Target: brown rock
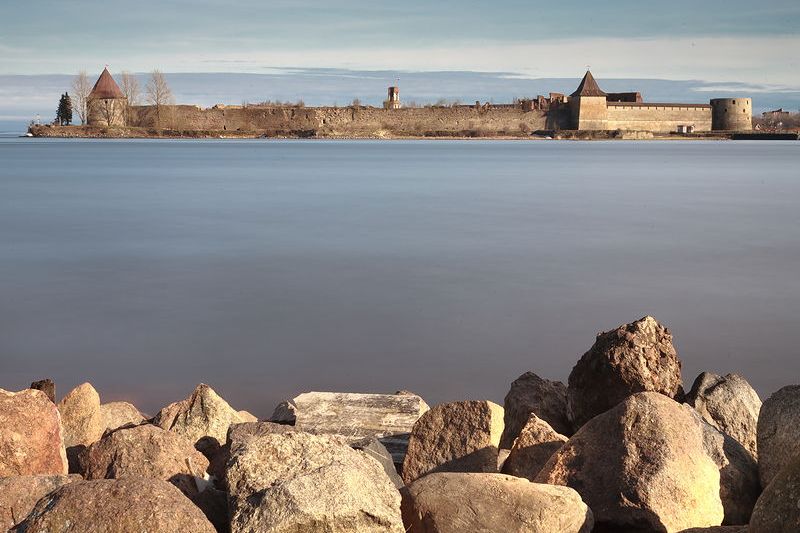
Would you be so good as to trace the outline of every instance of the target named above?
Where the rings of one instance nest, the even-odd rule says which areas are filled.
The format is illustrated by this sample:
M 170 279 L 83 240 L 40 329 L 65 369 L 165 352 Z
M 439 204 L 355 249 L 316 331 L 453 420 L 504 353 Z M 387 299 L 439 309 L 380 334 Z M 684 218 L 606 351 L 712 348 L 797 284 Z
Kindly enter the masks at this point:
M 215 533 L 214 528 L 199 509 L 174 486 L 164 481 L 146 478 L 126 478 L 117 480 L 78 481 L 61 487 L 40 500 L 25 521 L 15 530 L 19 533 L 143 533 L 175 533 L 179 532 L 204 533 Z
M 173 431 L 186 437 L 194 443 L 205 437 L 215 438 L 220 444 L 224 443 L 230 425 L 245 422 L 237 412 L 209 386 L 205 384 L 199 384 L 188 398 L 169 405 L 161 410 L 153 419 L 153 423 L 164 429 Z
M 232 532 L 287 533 L 306 531 L 326 531 L 342 533 L 403 533 L 399 494 L 377 462 L 350 448 L 342 437 L 313 435 L 300 432 L 286 432 L 247 437 L 232 446 L 226 474 L 226 480 L 230 495 Z
M 465 401 L 439 405 L 427 412 L 414 424 L 403 466 L 402 474 L 403 480 L 407 484 L 430 472 L 476 472 L 497 473 L 499 440 L 503 430 L 503 407 L 488 401 Z
M 244 423 L 258 422 L 260 420 L 256 416 L 245 410 L 241 410 L 236 413 L 239 415 L 239 419 Z
M 100 405 L 100 412 L 104 431 L 113 430 L 130 424 L 137 425 L 145 421 L 145 417 L 141 414 L 135 406 L 127 402 L 112 402 Z
M 772 480 L 791 460 L 800 455 L 800 386 L 795 385 L 781 388 L 764 402 L 760 411 L 757 426 L 757 440 L 759 473 L 762 487 L 766 488 Z
M 408 444 L 408 438 L 412 427 L 422 414 L 428 411 L 429 407 L 420 396 L 412 394 L 371 394 L 324 392 L 308 392 L 295 397 L 291 402 L 295 410 L 295 427 L 300 430 L 318 434 L 331 434 L 340 435 L 354 441 L 369 437 L 377 437 L 392 455 L 396 463 L 402 463 Z
M 553 454 L 559 450 L 568 439 L 567 437 L 557 433 L 548 423 L 531 414 L 529 420 L 514 443 L 510 453 L 503 466 L 502 473 L 533 480 L 541 470 Z
M 26 476 L 0 477 L 0 531 L 6 531 L 25 519 L 39 499 L 61 486 L 82 479 L 78 475 L 35 475 Z
M 550 459 L 535 481 L 574 487 L 593 511 L 598 528 L 602 531 L 654 531 L 673 533 L 687 528 L 720 525 L 725 515 L 720 497 L 720 476 L 718 467 L 708 455 L 704 446 L 703 433 L 687 409 L 662 394 L 649 392 L 633 395 L 612 409 L 590 420 Z
M 537 533 L 590 533 L 593 526 L 592 512 L 583 502 L 577 492 L 567 487 L 531 483 L 527 480 L 501 474 L 459 473 L 433 473 L 417 480 L 403 490 L 402 510 L 404 522 L 409 533 L 489 533 L 504 532 Z
M 739 525 L 748 523 L 755 503 L 761 491 L 758 474 L 758 468 L 756 462 L 751 453 L 747 450 L 737 441 L 728 435 L 721 432 L 708 423 L 693 409 L 687 405 L 683 405 L 686 412 L 690 414 L 703 434 L 704 446 L 708 455 L 716 464 L 720 472 L 720 497 L 724 510 L 724 516 L 723 525 Z
M 30 389 L 15 393 L 0 389 L 0 477 L 43 474 L 62 475 L 68 473 L 68 467 L 58 410 L 42 391 Z
M 792 461 L 785 465 L 764 490 L 757 502 L 750 522 L 749 533 L 797 533 L 800 529 L 800 456 L 796 456 Z
M 275 408 L 269 420 L 270 422 L 289 425 L 294 425 L 296 421 L 296 408 L 291 400 L 282 400 Z
M 614 330 L 599 334 L 592 348 L 582 356 L 571 372 L 568 382 L 568 416 L 576 429 L 595 416 L 610 409 L 631 395 L 639 392 L 652 391 L 674 398 L 682 396 L 681 365 L 672 343 L 672 336 L 668 329 L 659 324 L 653 317 L 647 316 L 633 323 L 623 325 Z
M 531 415 L 535 414 L 538 418 L 545 421 L 557 432 L 566 435 L 572 435 L 571 425 L 567 417 L 567 387 L 561 382 L 548 380 L 541 378 L 532 372 L 526 372 L 512 383 L 511 387 L 504 400 L 505 426 L 500 445 L 503 449 L 510 449 Z
M 50 400 L 55 403 L 56 392 L 55 384 L 51 379 L 47 378 L 47 379 L 36 381 L 31 384 L 30 388 L 36 390 L 40 390 L 45 393 Z
M 712 373 L 704 372 L 698 376 L 685 400 L 690 405 L 712 426 L 735 439 L 756 458 L 757 456 L 757 423 L 762 403 L 757 393 L 744 378 L 736 374 L 728 374 L 723 377 Z
M 65 446 L 69 448 L 82 445 L 87 446 L 99 440 L 105 429 L 100 411 L 100 400 L 99 395 L 92 385 L 88 383 L 83 383 L 68 393 L 58 405 L 63 427 Z
M 145 424 L 135 427 L 119 429 L 108 434 L 99 441 L 88 447 L 81 455 L 82 473 L 86 479 L 118 479 L 126 477 L 144 477 L 173 482 L 185 495 L 194 496 L 198 491 L 194 477 L 203 477 L 210 463 L 185 437 L 150 424 Z

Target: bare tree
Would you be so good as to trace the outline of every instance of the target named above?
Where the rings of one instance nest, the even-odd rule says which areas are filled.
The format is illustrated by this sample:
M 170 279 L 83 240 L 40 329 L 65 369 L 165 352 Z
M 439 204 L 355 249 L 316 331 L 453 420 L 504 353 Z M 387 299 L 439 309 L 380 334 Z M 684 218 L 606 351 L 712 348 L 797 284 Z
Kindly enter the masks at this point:
M 131 118 L 130 107 L 137 105 L 140 95 L 140 87 L 138 81 L 134 75 L 124 70 L 121 74 L 121 90 L 126 98 L 125 113 L 125 123 L 130 126 L 131 122 Z
M 162 107 L 171 104 L 173 99 L 171 91 L 164 76 L 160 71 L 156 69 L 152 73 L 146 87 L 147 98 L 149 103 L 155 107 L 156 115 L 156 127 L 160 129 L 161 125 Z
M 72 87 L 74 107 L 81 121 L 81 125 L 86 124 L 88 117 L 88 100 L 92 87 L 86 72 L 81 70 L 78 75 L 73 80 Z

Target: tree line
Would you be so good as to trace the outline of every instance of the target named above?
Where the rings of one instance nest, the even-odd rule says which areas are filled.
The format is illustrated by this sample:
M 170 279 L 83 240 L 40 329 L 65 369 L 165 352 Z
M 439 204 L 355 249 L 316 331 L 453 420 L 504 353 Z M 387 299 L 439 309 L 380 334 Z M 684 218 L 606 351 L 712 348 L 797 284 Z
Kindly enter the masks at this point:
M 161 122 L 163 107 L 174 103 L 173 95 L 165 76 L 159 69 L 152 71 L 144 89 L 143 93 L 138 80 L 134 74 L 124 71 L 119 76 L 119 87 L 126 99 L 126 105 L 124 110 L 126 124 L 131 121 L 131 107 L 139 105 L 142 101 L 155 108 L 157 125 Z M 86 71 L 80 71 L 73 80 L 71 85 L 72 97 L 65 93 L 61 97 L 56 117 L 56 122 L 61 125 L 67 125 L 72 122 L 73 109 L 77 114 L 82 126 L 87 124 L 89 112 L 89 97 L 93 87 Z M 112 115 L 115 111 L 112 106 L 106 106 L 106 109 L 99 109 L 105 116 L 107 123 L 112 123 Z

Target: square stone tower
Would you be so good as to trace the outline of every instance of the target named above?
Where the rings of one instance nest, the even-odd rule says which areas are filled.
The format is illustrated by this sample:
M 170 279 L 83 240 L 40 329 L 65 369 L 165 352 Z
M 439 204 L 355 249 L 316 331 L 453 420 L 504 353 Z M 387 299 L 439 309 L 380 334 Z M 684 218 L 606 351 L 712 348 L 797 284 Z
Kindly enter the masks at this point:
M 587 71 L 576 91 L 570 95 L 570 105 L 572 110 L 573 124 L 573 128 L 577 130 L 604 130 L 608 129 L 607 122 L 607 94 L 600 89 L 590 71 Z

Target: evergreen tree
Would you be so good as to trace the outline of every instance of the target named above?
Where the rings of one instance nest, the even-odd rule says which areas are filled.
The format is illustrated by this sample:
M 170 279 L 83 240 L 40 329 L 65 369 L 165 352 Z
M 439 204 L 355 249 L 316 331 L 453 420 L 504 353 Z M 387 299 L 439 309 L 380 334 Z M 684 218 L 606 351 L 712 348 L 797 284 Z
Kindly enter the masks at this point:
M 72 121 L 72 106 L 71 99 L 67 93 L 63 93 L 61 97 L 59 103 L 56 116 L 56 122 L 60 125 L 69 125 Z
M 73 119 L 72 101 L 68 93 L 65 92 L 64 96 L 65 108 L 64 117 L 66 125 L 70 125 Z

